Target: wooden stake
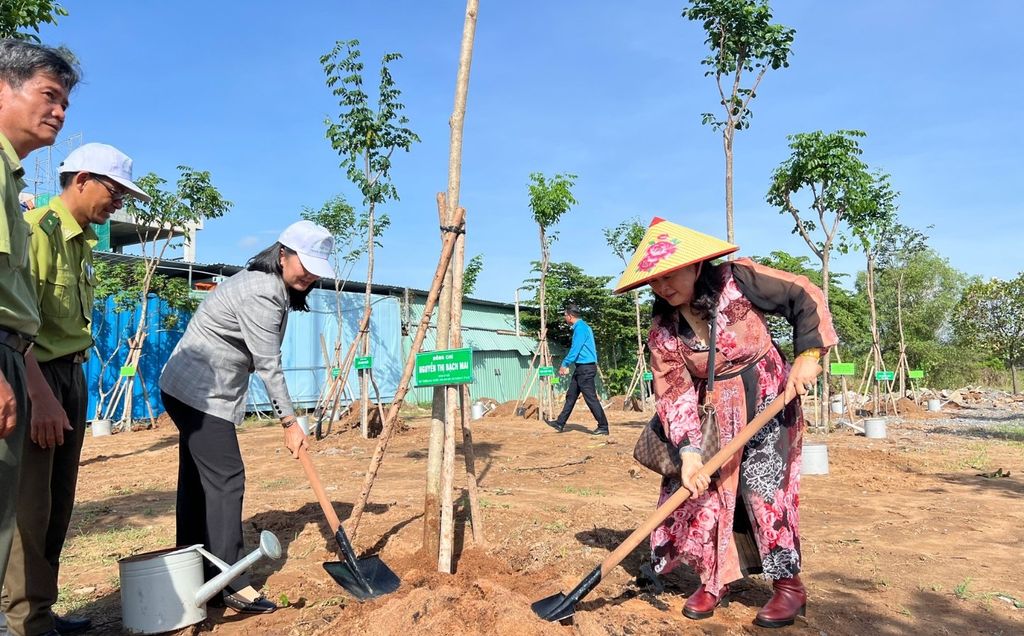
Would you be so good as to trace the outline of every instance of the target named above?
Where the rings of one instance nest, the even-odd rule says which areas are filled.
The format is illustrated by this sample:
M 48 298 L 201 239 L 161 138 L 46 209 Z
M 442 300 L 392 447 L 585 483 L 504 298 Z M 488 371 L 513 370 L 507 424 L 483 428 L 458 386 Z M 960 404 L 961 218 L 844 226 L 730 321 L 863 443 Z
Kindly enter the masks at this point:
M 431 285 L 417 332 L 410 349 L 394 400 L 388 410 L 386 420 L 383 425 L 383 431 L 370 463 L 359 498 L 356 502 L 349 520 L 349 535 L 354 542 L 357 536 L 360 520 L 388 445 L 396 427 L 398 413 L 408 392 L 410 380 L 413 374 L 416 355 L 420 350 L 435 306 L 438 298 L 442 281 L 449 265 L 456 241 L 456 234 L 448 232 L 444 239 L 438 264 Z M 464 211 L 460 208 L 457 212 L 454 225 L 461 226 Z
M 425 483 L 423 541 L 423 549 L 429 560 L 437 560 L 440 548 L 441 522 L 441 486 L 447 406 L 445 386 L 434 387 L 433 394 L 431 427 L 428 444 L 427 471 Z M 435 350 L 447 349 L 449 343 L 451 311 L 452 269 L 450 266 L 445 275 L 440 299 L 435 340 Z M 443 193 L 437 193 L 436 198 L 439 222 L 443 226 L 448 226 L 447 196 Z M 446 235 L 442 230 L 442 241 Z

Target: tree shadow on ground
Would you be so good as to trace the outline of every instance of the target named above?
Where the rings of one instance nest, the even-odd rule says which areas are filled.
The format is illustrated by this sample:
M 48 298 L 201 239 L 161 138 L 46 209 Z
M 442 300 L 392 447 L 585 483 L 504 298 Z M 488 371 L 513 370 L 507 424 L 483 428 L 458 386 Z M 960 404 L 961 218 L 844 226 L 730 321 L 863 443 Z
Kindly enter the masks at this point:
M 1011 472 L 1006 476 L 996 476 L 997 471 L 987 471 L 983 473 L 958 474 L 954 473 L 935 474 L 937 478 L 951 485 L 973 488 L 985 492 L 1000 491 L 1016 499 L 1007 502 L 1011 504 L 1016 504 L 1024 494 L 1024 481 L 1019 473 L 1015 474 Z M 991 477 L 985 475 L 992 475 Z
M 887 611 L 883 602 L 873 605 L 865 602 L 865 592 L 879 598 L 877 585 L 874 581 L 849 577 L 845 572 L 811 572 L 804 580 L 839 582 L 839 588 L 819 586 L 811 582 L 808 587 L 811 596 L 808 606 L 807 624 L 829 634 L 877 634 L 881 636 L 900 636 L 908 634 L 932 635 L 937 633 L 956 634 L 1004 634 L 1021 633 L 1022 623 L 999 615 L 984 605 L 985 599 L 980 597 L 961 600 L 952 594 L 917 589 L 908 594 L 909 600 L 898 609 L 896 616 L 891 609 Z
M 120 453 L 112 455 L 98 455 L 82 461 L 79 465 L 83 467 L 96 463 L 103 462 L 113 460 L 159 450 L 178 444 L 178 436 L 167 436 L 156 442 L 147 448 L 124 453 Z
M 927 430 L 932 434 L 944 434 L 964 438 L 987 440 L 1003 440 L 1011 442 L 1024 443 L 1024 423 L 1016 430 L 1002 430 L 973 426 L 975 427 L 957 428 L 942 426 L 937 427 Z
M 318 502 L 310 502 L 292 511 L 276 510 L 265 511 L 253 515 L 243 521 L 243 525 L 246 535 L 246 545 L 258 545 L 258 533 L 266 529 L 276 535 L 281 543 L 282 551 L 286 553 L 289 545 L 307 525 L 312 524 L 316 526 L 329 550 L 335 550 L 337 546 L 334 533 L 329 527 Z M 352 512 L 353 504 L 333 501 L 332 506 L 341 521 L 346 520 Z M 392 504 L 379 504 L 369 503 L 364 509 L 364 514 L 382 514 L 390 510 Z

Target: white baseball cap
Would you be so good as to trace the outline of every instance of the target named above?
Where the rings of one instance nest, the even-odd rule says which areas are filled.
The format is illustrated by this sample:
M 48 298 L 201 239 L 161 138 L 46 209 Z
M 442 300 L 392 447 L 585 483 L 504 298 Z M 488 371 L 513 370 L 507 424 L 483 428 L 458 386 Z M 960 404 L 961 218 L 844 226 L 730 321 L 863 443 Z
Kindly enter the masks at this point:
M 329 277 L 335 277 L 335 272 L 328 260 L 334 249 L 334 238 L 326 229 L 307 220 L 301 220 L 287 227 L 281 234 L 278 240 L 281 244 L 295 251 L 299 257 L 300 261 L 307 271 L 322 278 Z
M 144 202 L 150 202 L 151 197 L 132 181 L 132 159 L 113 146 L 99 143 L 89 143 L 81 146 L 70 153 L 60 165 L 59 173 L 86 172 L 107 177 L 124 187 L 135 197 Z

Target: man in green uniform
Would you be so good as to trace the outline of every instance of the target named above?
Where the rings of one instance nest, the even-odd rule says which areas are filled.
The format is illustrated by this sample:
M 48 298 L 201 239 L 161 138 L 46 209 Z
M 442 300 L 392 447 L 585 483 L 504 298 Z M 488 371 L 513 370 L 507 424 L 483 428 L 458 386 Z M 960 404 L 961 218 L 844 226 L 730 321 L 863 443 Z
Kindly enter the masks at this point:
M 15 514 L 22 448 L 29 426 L 29 404 L 24 354 L 29 350 L 39 327 L 39 306 L 29 266 L 29 228 L 23 218 L 18 196 L 24 186 L 22 160 L 32 151 L 52 144 L 63 126 L 69 95 L 79 78 L 78 70 L 56 49 L 20 41 L 0 40 L 0 203 L 3 208 L 0 212 L 0 574 L 6 573 L 15 526 Z
M 89 628 L 89 620 L 54 617 L 51 607 L 57 601 L 59 561 L 71 516 L 85 427 L 88 395 L 82 366 L 93 343 L 91 325 L 95 281 L 91 251 L 98 239 L 90 224 L 104 224 L 129 195 L 149 202 L 149 196 L 132 182 L 132 160 L 112 146 L 90 142 L 73 151 L 60 166 L 61 194 L 44 206 L 24 214 L 32 230 L 30 262 L 42 320 L 33 350 L 27 358 L 32 409 L 30 441 L 24 444 L 17 508 L 17 531 L 4 584 L 8 596 L 7 615 L 8 629 L 17 636 L 32 636 L 55 629 L 63 635 Z

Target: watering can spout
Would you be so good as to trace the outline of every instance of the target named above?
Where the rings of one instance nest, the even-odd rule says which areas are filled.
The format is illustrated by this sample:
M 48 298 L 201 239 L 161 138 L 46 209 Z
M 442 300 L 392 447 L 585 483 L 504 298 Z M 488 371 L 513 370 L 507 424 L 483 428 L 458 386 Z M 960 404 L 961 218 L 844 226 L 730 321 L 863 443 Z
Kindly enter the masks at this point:
M 215 595 L 225 588 L 232 581 L 262 558 L 266 557 L 277 560 L 281 555 L 281 546 L 275 535 L 268 531 L 262 531 L 260 537 L 260 543 L 258 548 L 233 565 L 228 564 L 200 547 L 195 548 L 220 569 L 221 573 L 201 586 L 196 593 L 195 603 L 197 607 L 201 607 Z

